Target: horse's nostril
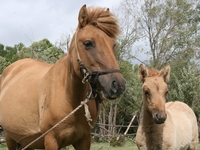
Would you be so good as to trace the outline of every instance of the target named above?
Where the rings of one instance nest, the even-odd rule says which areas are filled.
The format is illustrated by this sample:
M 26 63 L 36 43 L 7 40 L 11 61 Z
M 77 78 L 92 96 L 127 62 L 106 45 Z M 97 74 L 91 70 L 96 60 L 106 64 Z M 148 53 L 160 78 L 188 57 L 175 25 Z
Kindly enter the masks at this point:
M 117 93 L 118 86 L 116 80 L 113 80 L 111 86 L 112 91 L 115 93 Z
M 164 116 L 160 116 L 159 114 L 155 114 L 155 115 L 154 119 L 155 123 L 160 124 L 164 123 L 167 117 L 167 114 L 164 114 Z
M 155 116 L 155 118 L 158 122 L 159 121 L 159 117 L 157 113 Z

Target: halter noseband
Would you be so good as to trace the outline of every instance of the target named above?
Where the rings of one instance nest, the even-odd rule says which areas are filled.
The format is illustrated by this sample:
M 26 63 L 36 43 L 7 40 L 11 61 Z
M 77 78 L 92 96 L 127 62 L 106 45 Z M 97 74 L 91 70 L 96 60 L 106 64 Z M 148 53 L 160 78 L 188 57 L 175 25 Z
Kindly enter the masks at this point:
M 89 82 L 92 77 L 96 78 L 95 79 L 93 84 L 95 84 L 97 79 L 100 75 L 104 75 L 106 74 L 118 72 L 121 73 L 121 71 L 117 69 L 105 71 L 92 71 L 85 66 L 81 61 L 80 59 L 76 60 L 78 61 L 80 70 L 82 75 L 83 75 L 83 79 L 82 81 L 84 84 L 87 79 Z

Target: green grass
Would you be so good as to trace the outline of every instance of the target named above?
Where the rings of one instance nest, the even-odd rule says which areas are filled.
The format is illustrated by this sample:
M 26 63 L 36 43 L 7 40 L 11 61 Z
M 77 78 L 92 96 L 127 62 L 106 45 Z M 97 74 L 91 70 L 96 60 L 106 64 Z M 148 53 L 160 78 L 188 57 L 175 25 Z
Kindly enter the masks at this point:
M 4 143 L 2 144 L 0 144 L 0 150 L 8 150 L 6 144 Z
M 90 150 L 137 150 L 137 148 L 135 144 L 129 141 L 126 141 L 125 145 L 121 147 L 113 147 L 109 146 L 109 143 L 92 143 L 91 148 Z M 0 150 L 7 150 L 6 144 L 0 144 Z M 73 146 L 69 146 L 67 150 L 75 150 L 71 147 Z M 200 150 L 200 145 L 199 143 L 197 150 Z M 65 150 L 67 149 L 63 149 L 61 150 Z
M 127 141 L 123 147 L 113 147 L 109 146 L 109 143 L 92 143 L 91 148 L 90 150 L 137 150 L 136 146 L 135 144 L 128 141 Z M 6 144 L 0 144 L 0 150 L 7 150 Z M 67 150 L 73 150 L 75 149 L 71 146 L 69 146 Z M 63 149 L 61 150 L 65 150 L 67 149 Z
M 109 144 L 107 143 L 93 143 L 91 146 L 91 150 L 100 150 L 99 148 L 102 147 L 102 149 L 101 150 L 138 150 L 136 144 L 132 143 L 128 141 L 126 141 L 125 145 L 122 147 L 109 147 Z M 197 150 L 200 150 L 200 144 L 198 144 Z
M 130 142 L 131 141 L 126 141 L 124 146 L 120 147 L 115 147 L 109 146 L 109 143 L 92 143 L 91 148 L 91 150 L 99 150 L 101 147 L 101 150 L 137 150 L 137 148 L 135 144 Z

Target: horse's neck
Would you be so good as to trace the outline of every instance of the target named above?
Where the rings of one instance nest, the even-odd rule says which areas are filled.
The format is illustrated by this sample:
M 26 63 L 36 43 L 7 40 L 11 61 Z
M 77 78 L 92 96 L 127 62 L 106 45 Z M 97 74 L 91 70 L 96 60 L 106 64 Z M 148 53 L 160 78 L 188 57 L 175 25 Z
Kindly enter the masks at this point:
M 59 86 L 59 83 L 61 87 L 64 88 L 63 94 L 65 94 L 67 99 L 70 103 L 70 104 L 74 103 L 75 104 L 80 104 L 80 101 L 84 100 L 86 98 L 86 94 L 88 87 L 87 85 L 82 83 L 81 80 L 81 78 L 76 75 L 73 65 L 70 59 L 71 59 L 69 54 L 68 54 L 64 56 L 53 66 L 52 73 L 51 73 L 54 80 L 55 81 L 56 81 Z
M 60 94 L 63 94 L 66 99 L 64 100 L 65 102 L 64 104 L 63 101 L 59 100 L 60 104 L 61 105 L 66 105 L 66 102 L 68 106 L 70 105 L 72 109 L 75 109 L 81 102 L 82 101 L 86 99 L 86 95 L 89 90 L 89 86 L 87 84 L 83 84 L 81 78 L 77 76 L 74 70 L 73 64 L 71 58 L 72 57 L 68 54 L 67 54 L 58 61 L 53 67 L 50 74 L 51 77 L 52 79 L 57 82 L 54 84 L 57 84 L 56 87 L 62 88 L 65 90 Z M 96 105 L 96 101 L 92 100 L 88 102 L 89 110 L 91 114 L 92 118 L 93 121 L 95 121 L 97 117 L 98 112 Z M 58 105 L 58 100 L 57 100 L 55 101 L 54 101 L 52 105 Z M 78 61 L 74 61 L 75 64 Z M 63 108 L 66 106 L 62 106 L 60 106 Z M 92 122 L 93 125 L 94 122 Z

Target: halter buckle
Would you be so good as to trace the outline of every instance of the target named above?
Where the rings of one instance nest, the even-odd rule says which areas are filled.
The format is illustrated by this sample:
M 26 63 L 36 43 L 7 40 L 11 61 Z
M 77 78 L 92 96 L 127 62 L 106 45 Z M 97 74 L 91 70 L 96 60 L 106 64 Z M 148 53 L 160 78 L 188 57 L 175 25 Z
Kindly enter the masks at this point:
M 82 83 L 85 84 L 85 82 L 90 80 L 91 77 L 90 76 L 89 72 L 87 72 L 84 68 L 83 73 L 84 71 L 84 76 L 82 80 Z

